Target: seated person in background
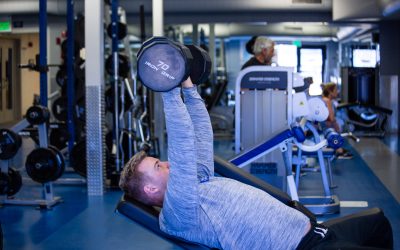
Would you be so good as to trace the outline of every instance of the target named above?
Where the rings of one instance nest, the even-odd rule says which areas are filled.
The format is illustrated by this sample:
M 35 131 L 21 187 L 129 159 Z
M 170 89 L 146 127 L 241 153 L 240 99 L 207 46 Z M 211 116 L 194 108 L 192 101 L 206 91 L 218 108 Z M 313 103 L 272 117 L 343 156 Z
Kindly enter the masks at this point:
M 241 70 L 245 68 L 250 66 L 271 65 L 272 61 L 272 57 L 274 56 L 274 48 L 275 42 L 270 39 L 266 37 L 261 36 L 256 38 L 254 43 L 253 50 L 254 56 L 249 59 L 242 67 Z
M 322 123 L 323 128 L 333 128 L 337 133 L 341 133 L 342 131 L 341 127 L 336 116 L 336 108 L 337 104 L 336 100 L 338 96 L 338 89 L 336 84 L 334 83 L 327 83 L 322 86 L 323 91 L 322 96 L 323 94 L 323 100 L 326 104 L 329 111 L 329 115 L 327 119 L 324 123 Z M 338 148 L 336 151 L 337 157 L 340 159 L 352 159 L 353 155 L 347 150 L 343 148 Z
M 261 190 L 231 179 L 214 176 L 213 145 L 213 134 L 209 116 L 203 102 L 190 78 L 182 83 L 183 103 L 180 86 L 162 94 L 168 137 L 168 163 L 152 157 L 148 157 L 143 151 L 136 154 L 124 167 L 119 184 L 125 195 L 149 205 L 160 207 L 159 223 L 161 230 L 170 235 L 213 248 L 238 250 L 275 249 L 307 249 L 326 246 L 345 247 L 365 239 L 374 239 L 369 241 L 371 246 L 391 248 L 393 243 L 390 223 L 382 213 L 375 221 L 360 221 L 343 225 L 339 228 L 329 228 L 311 221 L 307 216 L 295 209 L 287 206 Z

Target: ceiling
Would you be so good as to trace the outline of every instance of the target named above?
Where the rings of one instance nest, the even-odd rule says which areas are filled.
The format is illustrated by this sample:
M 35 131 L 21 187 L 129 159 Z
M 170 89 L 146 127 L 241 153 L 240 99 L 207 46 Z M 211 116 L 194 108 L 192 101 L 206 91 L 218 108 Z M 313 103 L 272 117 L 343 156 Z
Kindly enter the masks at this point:
M 265 34 L 281 36 L 306 36 L 335 37 L 339 39 L 344 39 L 350 35 L 361 33 L 374 28 L 379 21 L 389 19 L 400 20 L 400 0 L 274 0 L 163 0 L 164 24 L 168 26 L 179 26 L 182 30 L 189 31 L 194 23 L 204 25 L 206 31 L 208 26 L 203 24 L 215 23 L 216 36 L 245 35 L 252 35 Z M 146 31 L 151 32 L 152 0 L 119 0 L 119 4 L 125 9 L 130 32 L 137 35 L 139 31 L 139 11 L 141 4 L 144 8 Z M 14 18 L 37 18 L 39 7 L 38 0 L 0 0 L 0 16 L 10 16 Z M 59 17 L 64 17 L 66 12 L 66 0 L 47 0 L 48 13 L 52 16 Z M 75 0 L 75 10 L 83 13 L 84 0 Z

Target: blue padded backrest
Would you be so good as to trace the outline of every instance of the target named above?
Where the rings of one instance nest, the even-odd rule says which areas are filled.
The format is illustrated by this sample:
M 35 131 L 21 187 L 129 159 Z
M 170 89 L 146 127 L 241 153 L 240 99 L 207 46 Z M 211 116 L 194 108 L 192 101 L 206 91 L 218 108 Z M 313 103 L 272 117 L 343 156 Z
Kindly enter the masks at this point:
M 268 140 L 235 157 L 229 161 L 232 163 L 238 166 L 243 163 L 247 161 L 264 153 L 274 147 L 275 147 L 286 140 L 294 136 L 293 135 L 291 131 L 292 130 L 287 129 L 274 136 Z

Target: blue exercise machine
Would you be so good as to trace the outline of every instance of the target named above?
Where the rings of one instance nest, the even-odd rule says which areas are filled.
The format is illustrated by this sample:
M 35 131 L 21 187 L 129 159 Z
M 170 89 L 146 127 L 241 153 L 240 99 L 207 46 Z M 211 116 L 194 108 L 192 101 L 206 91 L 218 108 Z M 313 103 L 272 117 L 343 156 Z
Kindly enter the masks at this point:
M 343 137 L 332 131 L 326 132 L 326 138 L 321 139 L 316 129 L 312 126 L 308 126 L 313 132 L 315 139 L 315 144 L 311 146 L 302 144 L 305 140 L 304 132 L 301 127 L 295 126 L 278 134 L 270 139 L 235 157 L 229 161 L 231 163 L 241 168 L 271 152 L 279 148 L 281 152 L 285 163 L 286 175 L 286 190 L 293 200 L 299 201 L 312 212 L 317 215 L 337 213 L 340 211 L 340 203 L 337 196 L 331 194 L 327 173 L 327 168 L 325 167 L 323 151 L 322 149 L 328 146 L 335 149 L 343 145 L 344 141 Z M 298 146 L 298 157 L 301 158 L 302 152 L 316 152 L 321 168 L 321 174 L 325 195 L 323 196 L 319 196 L 303 197 L 299 196 L 297 188 L 298 187 L 300 172 L 300 163 L 297 164 L 295 179 L 292 172 L 292 146 L 294 145 Z
M 229 161 L 241 168 L 262 158 L 279 148 L 282 153 L 283 163 L 277 163 L 278 167 L 283 165 L 278 172 L 278 177 L 282 171 L 285 177 L 283 187 L 292 198 L 302 202 L 315 214 L 325 214 L 338 213 L 340 209 L 340 203 L 338 197 L 332 194 L 330 189 L 333 185 L 330 161 L 326 167 L 324 159 L 333 157 L 334 151 L 322 150 L 328 146 L 334 149 L 339 148 L 344 142 L 343 137 L 331 130 L 326 131 L 322 140 L 318 132 L 311 123 L 325 121 L 328 115 L 327 107 L 320 97 L 308 97 L 304 91 L 308 89 L 307 82 L 289 69 L 278 67 L 266 67 L 256 66 L 247 68 L 238 75 L 237 85 L 238 93 L 236 107 L 236 120 L 235 147 L 239 155 Z M 299 197 L 297 190 L 300 176 L 301 160 L 303 154 L 314 154 L 318 159 L 321 170 L 321 175 L 324 192 L 324 196 Z M 244 133 L 255 133 L 249 130 L 251 126 L 259 131 L 256 135 L 262 138 L 271 138 L 254 146 L 249 147 L 248 139 Z M 276 133 L 272 137 L 267 135 L 275 129 L 267 123 L 277 121 L 280 128 L 285 121 L 287 126 L 292 125 L 292 129 Z M 312 131 L 314 139 L 313 145 L 307 145 L 303 143 L 305 139 L 302 128 Z M 292 164 L 297 164 L 295 180 L 292 172 Z M 297 156 L 293 157 L 293 145 L 297 145 Z M 259 124 L 245 124 L 253 121 Z M 274 111 L 267 105 L 273 105 Z M 293 126 L 299 120 L 298 126 Z M 296 88 L 301 92 L 295 93 Z M 247 145 L 243 151 L 243 144 Z M 249 112 L 250 107 L 255 109 Z M 328 180 L 327 169 L 329 174 L 329 182 Z M 277 97 L 269 94 L 277 94 Z M 252 117 L 253 112 L 254 119 L 247 118 Z M 264 109 L 268 111 L 259 111 Z
M 383 138 L 386 132 L 393 110 L 378 106 L 365 104 L 361 103 L 345 103 L 347 104 L 342 104 L 337 107 L 338 113 L 342 115 L 342 119 L 344 122 L 343 126 L 343 130 L 351 132 L 358 136 L 364 136 L 379 137 Z

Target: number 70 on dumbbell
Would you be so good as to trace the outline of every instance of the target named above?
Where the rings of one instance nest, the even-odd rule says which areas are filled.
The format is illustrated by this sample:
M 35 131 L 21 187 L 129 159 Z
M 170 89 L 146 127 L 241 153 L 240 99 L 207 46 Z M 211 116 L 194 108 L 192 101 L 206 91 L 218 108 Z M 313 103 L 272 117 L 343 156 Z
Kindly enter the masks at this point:
M 169 66 L 170 65 L 166 64 L 163 62 L 159 60 L 158 62 L 159 62 L 157 66 L 154 65 L 150 62 L 146 61 L 145 64 L 147 66 L 155 70 L 156 71 L 158 71 L 160 68 L 162 68 L 160 69 L 165 70 L 160 73 L 166 75 L 167 77 L 171 79 L 175 79 L 175 77 L 171 76 L 167 73 L 165 71 L 168 70 Z

